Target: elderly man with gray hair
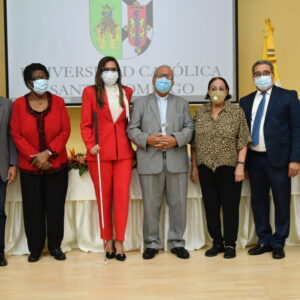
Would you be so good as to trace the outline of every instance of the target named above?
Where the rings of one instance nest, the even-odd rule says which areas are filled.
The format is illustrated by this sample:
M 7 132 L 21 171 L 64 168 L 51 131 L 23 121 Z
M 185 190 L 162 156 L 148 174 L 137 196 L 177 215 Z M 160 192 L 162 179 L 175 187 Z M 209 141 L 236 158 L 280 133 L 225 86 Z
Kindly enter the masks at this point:
M 188 102 L 183 98 L 170 94 L 171 89 L 174 83 L 173 72 L 169 66 L 163 65 L 156 69 L 153 77 L 154 93 L 134 100 L 130 124 L 127 129 L 129 138 L 137 145 L 137 168 L 139 175 L 143 198 L 144 214 L 143 235 L 146 248 L 143 254 L 143 259 L 153 259 L 160 248 L 159 228 L 160 210 L 164 193 L 169 209 L 169 225 L 168 244 L 172 253 L 183 259 L 189 258 L 189 253 L 185 248 L 185 242 L 183 238 L 186 224 L 186 206 L 188 173 L 189 163 L 187 149 L 187 144 L 191 141 L 194 130 L 193 122 L 190 116 Z
M 4 242 L 5 238 L 5 227 L 6 219 L 5 208 L 6 190 L 7 184 L 11 184 L 16 180 L 17 172 L 17 153 L 10 134 L 9 125 L 10 118 L 12 105 L 12 101 L 6 99 L 0 96 L 0 266 L 7 266 L 7 261 L 4 255 L 4 250 L 5 246 Z

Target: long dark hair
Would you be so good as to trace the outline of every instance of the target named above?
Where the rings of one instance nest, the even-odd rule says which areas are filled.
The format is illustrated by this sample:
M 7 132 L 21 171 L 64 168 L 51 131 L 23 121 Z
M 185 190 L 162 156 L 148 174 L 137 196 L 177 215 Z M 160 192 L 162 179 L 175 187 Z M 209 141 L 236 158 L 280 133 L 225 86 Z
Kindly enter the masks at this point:
M 118 85 L 119 89 L 119 102 L 122 107 L 123 107 L 123 90 L 121 82 L 121 76 L 122 78 L 120 67 L 117 61 L 114 57 L 109 56 L 105 56 L 107 57 L 104 57 L 99 61 L 95 77 L 95 85 L 93 86 L 96 91 L 96 97 L 98 104 L 102 109 L 104 105 L 103 96 L 105 89 L 104 80 L 103 82 L 102 75 L 103 69 L 105 66 L 107 62 L 111 61 L 115 62 L 119 76 L 116 83 Z
M 214 81 L 219 79 L 220 80 L 224 82 L 226 88 L 228 93 L 226 97 L 225 96 L 225 100 L 228 100 L 232 98 L 232 97 L 229 93 L 229 86 L 226 80 L 222 77 L 215 77 L 211 79 L 208 84 L 208 90 L 209 90 L 211 85 Z M 205 99 L 209 99 L 210 97 L 207 91 L 207 95 L 206 93 Z

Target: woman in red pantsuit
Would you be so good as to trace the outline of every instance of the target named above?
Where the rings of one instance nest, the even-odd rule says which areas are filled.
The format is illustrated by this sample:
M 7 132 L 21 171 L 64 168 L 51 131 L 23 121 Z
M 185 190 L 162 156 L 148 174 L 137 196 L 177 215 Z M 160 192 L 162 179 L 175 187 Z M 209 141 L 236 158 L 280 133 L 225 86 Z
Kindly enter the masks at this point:
M 89 171 L 94 184 L 98 205 L 101 233 L 101 237 L 105 241 L 104 246 L 106 253 L 106 257 L 110 259 L 116 257 L 117 260 L 124 261 L 126 257 L 124 251 L 123 244 L 127 221 L 129 200 L 129 193 L 132 171 L 132 163 L 133 151 L 129 140 L 126 134 L 126 128 L 129 117 L 129 104 L 132 94 L 132 89 L 121 84 L 121 71 L 118 63 L 114 57 L 104 57 L 99 62 L 95 78 L 95 84 L 84 89 L 82 97 L 81 135 L 87 148 L 87 159 Z M 104 224 L 101 224 L 101 211 L 99 195 L 99 183 L 97 163 L 97 154 L 100 153 L 101 179 L 104 220 Z M 113 242 L 113 226 L 115 231 L 115 242 Z M 112 218 L 112 211 L 114 215 Z

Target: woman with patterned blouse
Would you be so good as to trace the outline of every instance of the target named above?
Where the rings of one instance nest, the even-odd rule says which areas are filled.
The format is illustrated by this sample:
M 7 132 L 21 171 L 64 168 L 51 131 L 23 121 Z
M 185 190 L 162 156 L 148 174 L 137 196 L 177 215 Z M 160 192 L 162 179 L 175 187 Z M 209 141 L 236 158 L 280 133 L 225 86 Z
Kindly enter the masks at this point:
M 192 165 L 190 177 L 193 183 L 200 182 L 206 214 L 207 225 L 209 233 L 213 240 L 213 247 L 206 251 L 205 255 L 209 257 L 215 256 L 219 253 L 225 252 L 223 258 L 233 258 L 236 256 L 235 247 L 238 233 L 239 213 L 239 206 L 242 183 L 245 177 L 244 171 L 245 159 L 247 151 L 247 145 L 251 140 L 244 113 L 239 105 L 224 101 L 231 98 L 226 80 L 220 77 L 216 77 L 211 79 L 208 85 L 208 92 L 205 99 L 212 99 L 209 103 L 200 106 L 197 111 L 194 117 L 195 127 L 195 134 L 192 146 Z M 222 206 L 224 235 L 222 235 L 220 216 L 220 210 Z

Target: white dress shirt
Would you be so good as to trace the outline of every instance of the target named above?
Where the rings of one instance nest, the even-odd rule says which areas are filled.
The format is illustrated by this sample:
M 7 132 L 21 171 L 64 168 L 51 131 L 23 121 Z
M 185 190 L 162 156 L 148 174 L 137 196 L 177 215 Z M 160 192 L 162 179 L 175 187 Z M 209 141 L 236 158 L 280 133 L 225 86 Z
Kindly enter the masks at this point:
M 265 101 L 266 100 L 262 117 L 260 125 L 259 134 L 259 144 L 254 147 L 252 144 L 250 147 L 252 150 L 260 152 L 266 152 L 266 149 L 264 135 L 264 131 L 263 131 L 265 119 L 270 97 L 272 90 L 272 88 L 267 91 L 265 97 L 266 97 Z M 251 135 L 252 133 L 253 125 L 258 107 L 263 96 L 261 91 L 257 91 L 257 92 L 255 96 L 252 109 L 251 120 Z
M 119 88 L 117 84 L 116 84 L 112 86 L 105 86 L 108 102 L 112 117 L 114 123 L 117 121 L 123 110 L 123 107 L 120 105 L 119 100 Z M 126 117 L 129 118 L 129 107 L 128 100 L 124 91 L 123 90 L 124 97 L 124 101 L 126 112 Z
M 166 127 L 166 116 L 167 112 L 168 96 L 162 97 L 161 97 L 156 94 L 158 107 L 160 115 L 161 125 L 165 124 Z M 166 132 L 162 132 L 162 134 L 166 135 L 167 134 Z M 164 127 L 166 131 L 166 129 L 168 128 Z M 162 130 L 164 129 L 162 128 L 161 128 Z

